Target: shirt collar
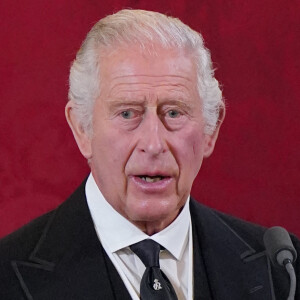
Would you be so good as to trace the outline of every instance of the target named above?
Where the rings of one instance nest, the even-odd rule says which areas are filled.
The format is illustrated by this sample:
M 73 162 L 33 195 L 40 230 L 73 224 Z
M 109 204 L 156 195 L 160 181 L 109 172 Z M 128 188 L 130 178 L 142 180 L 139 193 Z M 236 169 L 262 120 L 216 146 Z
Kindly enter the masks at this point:
M 91 173 L 85 187 L 87 201 L 94 224 L 96 230 L 100 239 L 112 253 L 145 239 L 150 238 L 162 245 L 166 249 L 177 259 L 180 259 L 183 253 L 186 244 L 188 240 L 188 235 L 190 224 L 189 197 L 187 200 L 182 210 L 176 219 L 167 227 L 163 230 L 151 236 L 149 236 L 142 231 L 121 215 L 107 202 L 99 189 Z

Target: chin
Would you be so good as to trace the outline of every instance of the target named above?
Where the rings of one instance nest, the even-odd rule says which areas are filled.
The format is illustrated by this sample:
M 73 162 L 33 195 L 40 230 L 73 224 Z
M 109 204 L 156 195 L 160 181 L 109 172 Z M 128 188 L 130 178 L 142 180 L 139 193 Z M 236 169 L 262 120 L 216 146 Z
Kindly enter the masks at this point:
M 133 222 L 165 222 L 170 223 L 177 217 L 179 210 L 176 204 L 175 206 L 174 203 L 175 202 L 163 201 L 158 202 L 157 200 L 155 201 L 146 201 L 138 205 L 131 205 L 130 207 L 126 212 L 129 220 Z

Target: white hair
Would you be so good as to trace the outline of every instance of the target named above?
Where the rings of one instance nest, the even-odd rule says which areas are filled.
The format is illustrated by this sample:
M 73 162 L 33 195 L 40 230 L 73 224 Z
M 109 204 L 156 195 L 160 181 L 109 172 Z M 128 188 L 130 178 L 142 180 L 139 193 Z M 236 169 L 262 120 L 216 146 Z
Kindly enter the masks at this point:
M 83 128 L 91 133 L 92 128 L 93 104 L 100 94 L 100 86 L 101 80 L 100 75 L 101 63 L 100 54 L 101 50 L 115 48 L 119 46 L 136 44 L 146 51 L 151 51 L 148 47 L 157 43 L 165 48 L 175 48 L 187 50 L 190 52 L 197 66 L 198 80 L 198 91 L 203 103 L 203 115 L 206 123 L 205 132 L 208 134 L 212 134 L 216 127 L 219 117 L 219 112 L 220 108 L 223 104 L 222 93 L 218 82 L 214 77 L 214 72 L 209 50 L 205 47 L 201 34 L 193 30 L 178 19 L 155 12 L 140 10 L 133 10 L 125 9 L 102 19 L 94 25 L 88 34 L 76 56 L 70 70 L 69 85 L 69 100 L 75 103 L 75 112 Z

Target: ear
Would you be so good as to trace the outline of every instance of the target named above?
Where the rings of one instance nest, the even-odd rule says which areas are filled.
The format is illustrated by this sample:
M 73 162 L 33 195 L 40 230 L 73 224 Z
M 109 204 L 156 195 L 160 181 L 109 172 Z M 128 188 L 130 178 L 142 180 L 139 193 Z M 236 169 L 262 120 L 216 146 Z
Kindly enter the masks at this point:
M 219 117 L 217 123 L 217 125 L 213 133 L 209 135 L 210 134 L 206 134 L 205 137 L 205 141 L 204 156 L 205 158 L 209 157 L 212 153 L 214 149 L 218 136 L 220 128 L 225 117 L 225 106 L 223 102 L 219 109 Z
M 92 155 L 91 144 L 91 139 L 87 132 L 85 132 L 85 131 L 78 119 L 78 118 L 75 113 L 76 107 L 74 102 L 73 101 L 69 101 L 66 106 L 65 109 L 65 113 L 67 121 L 71 129 L 79 149 L 82 154 L 86 159 L 90 159 Z

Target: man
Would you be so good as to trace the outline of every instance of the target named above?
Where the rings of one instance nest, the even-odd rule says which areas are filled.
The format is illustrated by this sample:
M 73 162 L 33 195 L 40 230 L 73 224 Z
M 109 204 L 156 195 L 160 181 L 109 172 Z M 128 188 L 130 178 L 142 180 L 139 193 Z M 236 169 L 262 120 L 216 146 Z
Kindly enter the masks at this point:
M 66 106 L 66 117 L 82 155 L 88 160 L 91 170 L 90 176 L 68 200 L 55 210 L 29 224 L 2 240 L 0 247 L 0 299 L 141 299 L 276 299 L 286 299 L 289 292 L 289 277 L 284 271 L 271 266 L 265 252 L 262 240 L 264 229 L 211 210 L 189 198 L 192 184 L 201 166 L 202 160 L 212 153 L 225 113 L 225 108 L 218 83 L 214 77 L 209 52 L 204 46 L 201 36 L 178 20 L 158 13 L 144 11 L 124 10 L 99 21 L 88 34 L 71 68 L 70 79 L 69 101 Z M 295 246 L 300 249 L 299 241 L 293 238 Z M 155 262 L 151 265 L 145 261 L 149 258 Z

